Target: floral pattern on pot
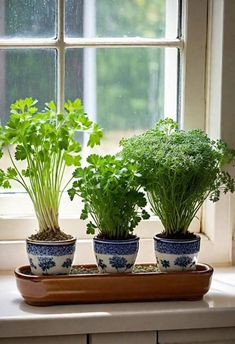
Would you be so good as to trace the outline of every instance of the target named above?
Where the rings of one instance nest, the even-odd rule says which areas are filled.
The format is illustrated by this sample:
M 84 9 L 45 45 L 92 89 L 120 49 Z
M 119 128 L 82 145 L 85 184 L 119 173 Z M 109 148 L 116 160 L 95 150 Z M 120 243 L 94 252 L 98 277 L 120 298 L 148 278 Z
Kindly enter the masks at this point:
M 76 239 L 67 240 L 59 242 L 40 242 L 27 239 L 26 242 L 27 252 L 32 274 L 37 275 L 44 275 L 51 274 L 49 275 L 65 274 L 69 274 L 72 264 L 74 256 L 76 241 Z
M 121 240 L 108 240 L 95 238 L 93 239 L 95 258 L 96 256 L 97 265 L 99 272 L 104 273 L 125 273 L 131 272 L 135 262 L 139 247 L 139 237 L 134 237 L 133 239 Z
M 165 272 L 177 271 L 194 270 L 196 269 L 197 258 L 200 247 L 200 237 L 196 235 L 195 239 L 185 240 L 167 239 L 159 237 L 157 234 L 154 238 L 154 246 L 156 258 L 157 263 L 160 271 Z
M 42 270 L 43 272 L 47 274 L 50 269 L 56 265 L 56 264 L 52 257 L 38 257 L 38 263 L 39 261 L 38 265 Z
M 182 267 L 186 268 L 187 267 L 194 263 L 191 257 L 189 256 L 179 256 L 181 257 L 177 257 L 174 262 L 174 264 L 179 266 Z
M 72 260 L 69 258 L 67 258 L 66 261 L 63 262 L 62 267 L 69 268 L 70 268 L 72 264 Z

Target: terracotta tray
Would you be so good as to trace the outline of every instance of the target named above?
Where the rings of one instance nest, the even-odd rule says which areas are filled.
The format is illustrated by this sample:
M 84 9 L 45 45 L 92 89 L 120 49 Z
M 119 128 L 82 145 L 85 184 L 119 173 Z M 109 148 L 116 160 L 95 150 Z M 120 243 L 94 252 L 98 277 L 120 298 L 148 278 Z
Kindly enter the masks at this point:
M 36 276 L 30 275 L 30 266 L 23 266 L 16 269 L 15 274 L 18 288 L 23 297 L 28 304 L 38 306 L 45 306 L 57 304 L 91 303 L 112 302 L 141 301 L 185 300 L 200 300 L 209 289 L 213 272 L 212 267 L 204 264 L 198 264 L 195 271 L 166 273 L 154 272 L 119 274 L 101 274 L 97 273 L 89 274 L 77 274 L 50 276 Z M 87 264 L 86 268 L 93 268 L 95 267 Z

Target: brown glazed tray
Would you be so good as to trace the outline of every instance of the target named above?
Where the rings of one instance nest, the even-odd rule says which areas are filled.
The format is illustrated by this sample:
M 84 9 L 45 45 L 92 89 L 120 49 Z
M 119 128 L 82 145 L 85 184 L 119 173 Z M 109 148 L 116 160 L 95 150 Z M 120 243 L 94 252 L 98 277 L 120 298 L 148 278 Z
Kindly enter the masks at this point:
M 92 303 L 117 302 L 138 301 L 155 301 L 178 300 L 199 300 L 206 294 L 210 287 L 213 272 L 213 268 L 204 264 L 198 264 L 195 271 L 162 273 L 158 272 L 153 272 L 118 274 L 101 274 L 97 273 L 89 274 L 80 274 L 40 276 L 30 275 L 30 266 L 23 266 L 16 269 L 15 273 L 18 289 L 25 300 L 28 304 L 36 306 L 45 306 L 59 304 Z M 88 265 L 84 268 L 94 268 L 94 265 Z M 79 269 L 79 266 L 74 267 Z

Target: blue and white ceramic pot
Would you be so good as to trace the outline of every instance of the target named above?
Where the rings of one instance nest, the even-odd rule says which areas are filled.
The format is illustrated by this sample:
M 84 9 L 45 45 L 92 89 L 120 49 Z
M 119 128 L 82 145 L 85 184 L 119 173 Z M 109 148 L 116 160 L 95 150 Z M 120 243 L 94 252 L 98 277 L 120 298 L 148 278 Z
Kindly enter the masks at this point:
M 191 270 L 195 270 L 196 266 L 198 253 L 200 249 L 200 237 L 195 235 L 195 239 L 170 239 L 162 238 L 157 234 L 154 238 L 154 246 L 157 263 L 160 271 L 165 272 L 180 271 Z
M 26 241 L 26 245 L 28 257 L 31 269 L 31 273 L 35 275 L 48 275 L 69 274 L 70 272 L 74 256 L 75 248 L 76 244 L 76 240 L 74 237 L 73 239 L 61 241 L 36 241 L 28 239 Z
M 104 273 L 127 273 L 132 271 L 135 262 L 139 247 L 139 237 L 134 236 L 132 239 L 122 240 L 111 240 L 99 239 L 95 237 L 93 240 L 94 250 L 95 255 L 99 272 Z

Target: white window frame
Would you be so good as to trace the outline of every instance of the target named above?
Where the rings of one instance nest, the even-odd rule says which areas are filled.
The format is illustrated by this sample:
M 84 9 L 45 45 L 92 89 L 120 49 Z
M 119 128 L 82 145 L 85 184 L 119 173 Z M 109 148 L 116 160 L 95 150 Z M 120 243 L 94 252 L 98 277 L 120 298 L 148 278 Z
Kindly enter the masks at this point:
M 53 41 L 45 39 L 0 40 L 0 48 L 25 48 L 29 47 L 40 48 L 44 47 L 57 49 L 58 55 L 57 63 L 58 79 L 58 108 L 62 110 L 64 99 L 64 79 L 65 69 L 64 52 L 67 47 L 81 48 L 88 47 L 125 47 L 129 46 L 142 47 L 167 47 L 180 49 L 181 55 L 181 64 L 182 76 L 180 81 L 181 89 L 181 112 L 180 121 L 183 128 L 200 128 L 206 130 L 213 136 L 216 129 L 214 124 L 210 124 L 214 115 L 212 110 L 214 102 L 215 92 L 210 81 L 212 80 L 217 68 L 211 61 L 211 56 L 207 52 L 216 50 L 217 42 L 214 37 L 218 21 L 222 28 L 224 21 L 224 10 L 229 11 L 228 7 L 224 6 L 224 1 L 198 0 L 182 0 L 183 11 L 182 38 L 170 40 L 162 39 L 134 38 L 88 38 L 64 39 L 64 0 L 59 0 L 58 13 L 59 23 L 57 39 Z M 231 263 L 232 241 L 231 224 L 235 222 L 230 213 L 231 197 L 226 196 L 216 205 L 206 204 L 203 210 L 203 217 L 199 227 L 197 218 L 193 223 L 192 230 L 197 231 L 200 226 L 202 240 L 200 260 L 212 263 Z M 33 229 L 37 229 L 37 223 L 35 219 L 17 214 L 13 217 L 0 216 L 0 269 L 11 269 L 18 265 L 27 264 L 27 260 L 25 252 L 24 238 L 31 234 Z M 60 222 L 63 229 L 79 237 L 75 263 L 94 263 L 94 257 L 92 253 L 92 240 L 87 238 L 85 234 L 85 223 L 79 219 L 78 206 L 75 201 L 70 207 L 73 214 L 69 213 L 62 218 Z M 142 238 L 137 262 L 154 262 L 154 257 L 152 236 L 161 230 L 162 226 L 159 220 L 154 217 L 149 220 L 142 221 L 137 229 L 137 233 Z M 5 195 L 0 195 L 0 205 L 9 204 L 13 207 L 24 201 L 25 194 L 19 194 L 13 198 Z M 222 214 L 224 230 L 221 234 L 218 218 Z M 223 58 L 223 37 L 220 37 L 221 54 L 218 58 Z M 222 82 L 223 74 L 221 70 L 221 87 L 225 87 Z M 220 115 L 222 128 L 223 115 L 221 110 Z M 222 138 L 227 138 L 225 129 Z M 66 199 L 62 205 L 66 206 Z M 208 36 L 208 27 L 210 31 Z
M 235 134 L 234 136 L 235 120 L 234 112 L 235 104 L 234 90 L 235 88 L 235 70 L 234 66 L 235 52 L 235 48 L 233 44 L 235 28 L 235 1 L 219 0 L 209 0 L 209 7 L 208 44 L 206 83 L 206 128 L 210 137 L 217 139 L 223 139 L 231 147 L 235 148 Z M 233 257 L 235 254 L 233 247 L 233 240 L 235 225 L 235 194 L 230 194 L 222 197 L 218 203 L 214 204 L 207 202 L 204 208 L 203 225 L 202 229 L 209 239 L 207 247 L 204 247 L 205 252 L 205 256 L 213 256 L 215 262 L 221 265 L 234 263 Z M 235 177 L 234 167 L 229 169 L 232 176 Z

